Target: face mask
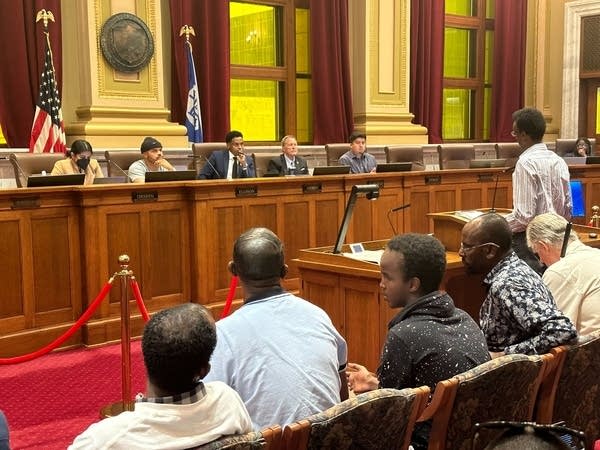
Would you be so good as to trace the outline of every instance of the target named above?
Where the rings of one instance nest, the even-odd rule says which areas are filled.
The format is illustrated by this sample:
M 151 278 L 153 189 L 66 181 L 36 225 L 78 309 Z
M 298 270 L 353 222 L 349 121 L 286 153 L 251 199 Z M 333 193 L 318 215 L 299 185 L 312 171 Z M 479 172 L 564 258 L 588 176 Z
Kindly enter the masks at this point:
M 83 171 L 85 171 L 87 168 L 89 164 L 90 160 L 86 158 L 82 159 L 78 159 L 76 162 L 77 166 Z

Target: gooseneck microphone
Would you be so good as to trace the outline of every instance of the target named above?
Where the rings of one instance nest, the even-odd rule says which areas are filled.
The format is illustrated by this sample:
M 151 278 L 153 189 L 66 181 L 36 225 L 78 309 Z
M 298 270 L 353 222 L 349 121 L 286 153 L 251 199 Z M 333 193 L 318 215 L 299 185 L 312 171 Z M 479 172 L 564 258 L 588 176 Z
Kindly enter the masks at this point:
M 572 222 L 569 221 L 566 226 L 560 255 L 560 259 L 565 257 L 571 230 L 572 228 Z
M 207 158 L 206 155 L 202 154 L 200 154 L 200 157 L 204 158 L 206 162 L 215 174 L 219 180 L 220 179 L 224 178 L 221 175 L 212 163 L 211 164 L 210 158 Z
M 392 208 L 388 211 L 387 216 L 388 221 L 393 231 L 395 237 L 396 234 L 397 236 L 397 232 L 395 228 L 391 219 L 391 213 L 393 213 L 402 210 L 411 206 L 410 203 L 409 203 L 393 208 Z
M 22 168 L 19 163 L 16 157 L 11 157 L 11 161 L 17 169 L 20 175 L 23 179 L 23 181 L 19 187 L 26 187 L 27 185 L 28 176 Z
M 502 174 L 508 173 L 512 173 L 515 169 L 516 165 L 512 165 L 512 166 L 506 168 L 496 173 L 495 181 L 492 200 L 491 205 L 489 212 L 490 213 L 496 213 L 495 205 L 497 189 L 498 189 L 499 176 Z
M 124 182 L 128 183 L 130 180 L 128 173 L 121 168 L 118 164 L 111 159 L 109 159 L 108 162 L 114 167 L 124 176 L 125 176 L 126 181 Z

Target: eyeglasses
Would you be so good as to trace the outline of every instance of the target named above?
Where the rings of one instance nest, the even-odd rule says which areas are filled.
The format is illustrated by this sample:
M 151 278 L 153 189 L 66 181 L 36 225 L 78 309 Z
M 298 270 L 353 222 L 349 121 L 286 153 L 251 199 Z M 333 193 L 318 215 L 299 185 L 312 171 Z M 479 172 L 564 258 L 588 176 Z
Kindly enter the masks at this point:
M 483 448 L 491 442 L 483 442 L 487 439 L 482 439 L 482 434 L 490 438 L 496 439 L 500 437 L 498 434 L 490 434 L 491 430 L 501 431 L 500 435 L 508 437 L 516 435 L 527 435 L 536 436 L 541 440 L 560 440 L 572 450 L 585 450 L 585 434 L 581 431 L 572 429 L 565 426 L 563 421 L 556 424 L 539 424 L 531 422 L 491 421 L 475 425 L 475 432 L 472 442 L 472 448 L 475 449 Z M 488 431 L 488 433 L 481 433 L 483 431 Z
M 499 248 L 498 244 L 492 242 L 488 242 L 476 245 L 467 245 L 461 242 L 460 246 L 459 251 L 464 253 L 468 251 L 488 245 L 491 245 L 496 247 Z

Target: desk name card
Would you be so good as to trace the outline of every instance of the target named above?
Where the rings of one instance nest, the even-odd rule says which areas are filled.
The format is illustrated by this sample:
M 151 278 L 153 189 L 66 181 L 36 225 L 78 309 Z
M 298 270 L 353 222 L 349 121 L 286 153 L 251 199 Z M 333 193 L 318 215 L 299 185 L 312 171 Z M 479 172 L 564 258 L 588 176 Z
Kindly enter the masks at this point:
M 27 197 L 15 198 L 11 198 L 11 210 L 22 209 L 32 209 L 40 207 L 40 196 L 29 196 Z
M 131 193 L 132 197 L 132 203 L 146 202 L 150 202 L 157 201 L 159 196 L 157 191 L 135 191 Z
M 258 187 L 254 185 L 255 186 L 239 186 L 235 188 L 235 194 L 236 198 L 243 197 L 254 197 L 258 195 Z
M 322 191 L 322 184 L 320 183 L 312 183 L 308 184 L 303 184 L 302 188 L 302 192 L 305 194 L 316 193 L 321 193 Z

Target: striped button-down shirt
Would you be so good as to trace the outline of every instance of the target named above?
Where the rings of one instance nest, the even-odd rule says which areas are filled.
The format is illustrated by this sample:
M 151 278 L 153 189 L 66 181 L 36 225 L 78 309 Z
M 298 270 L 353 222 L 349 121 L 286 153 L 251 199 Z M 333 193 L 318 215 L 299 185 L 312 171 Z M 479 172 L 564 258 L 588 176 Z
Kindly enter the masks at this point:
M 567 164 L 555 153 L 547 149 L 546 145 L 541 142 L 530 147 L 521 154 L 516 164 L 512 178 L 513 192 L 513 211 L 505 217 L 513 232 L 520 232 L 525 230 L 528 224 L 535 216 L 549 212 L 553 212 L 569 220 L 572 212 L 572 204 L 569 181 L 570 176 Z

